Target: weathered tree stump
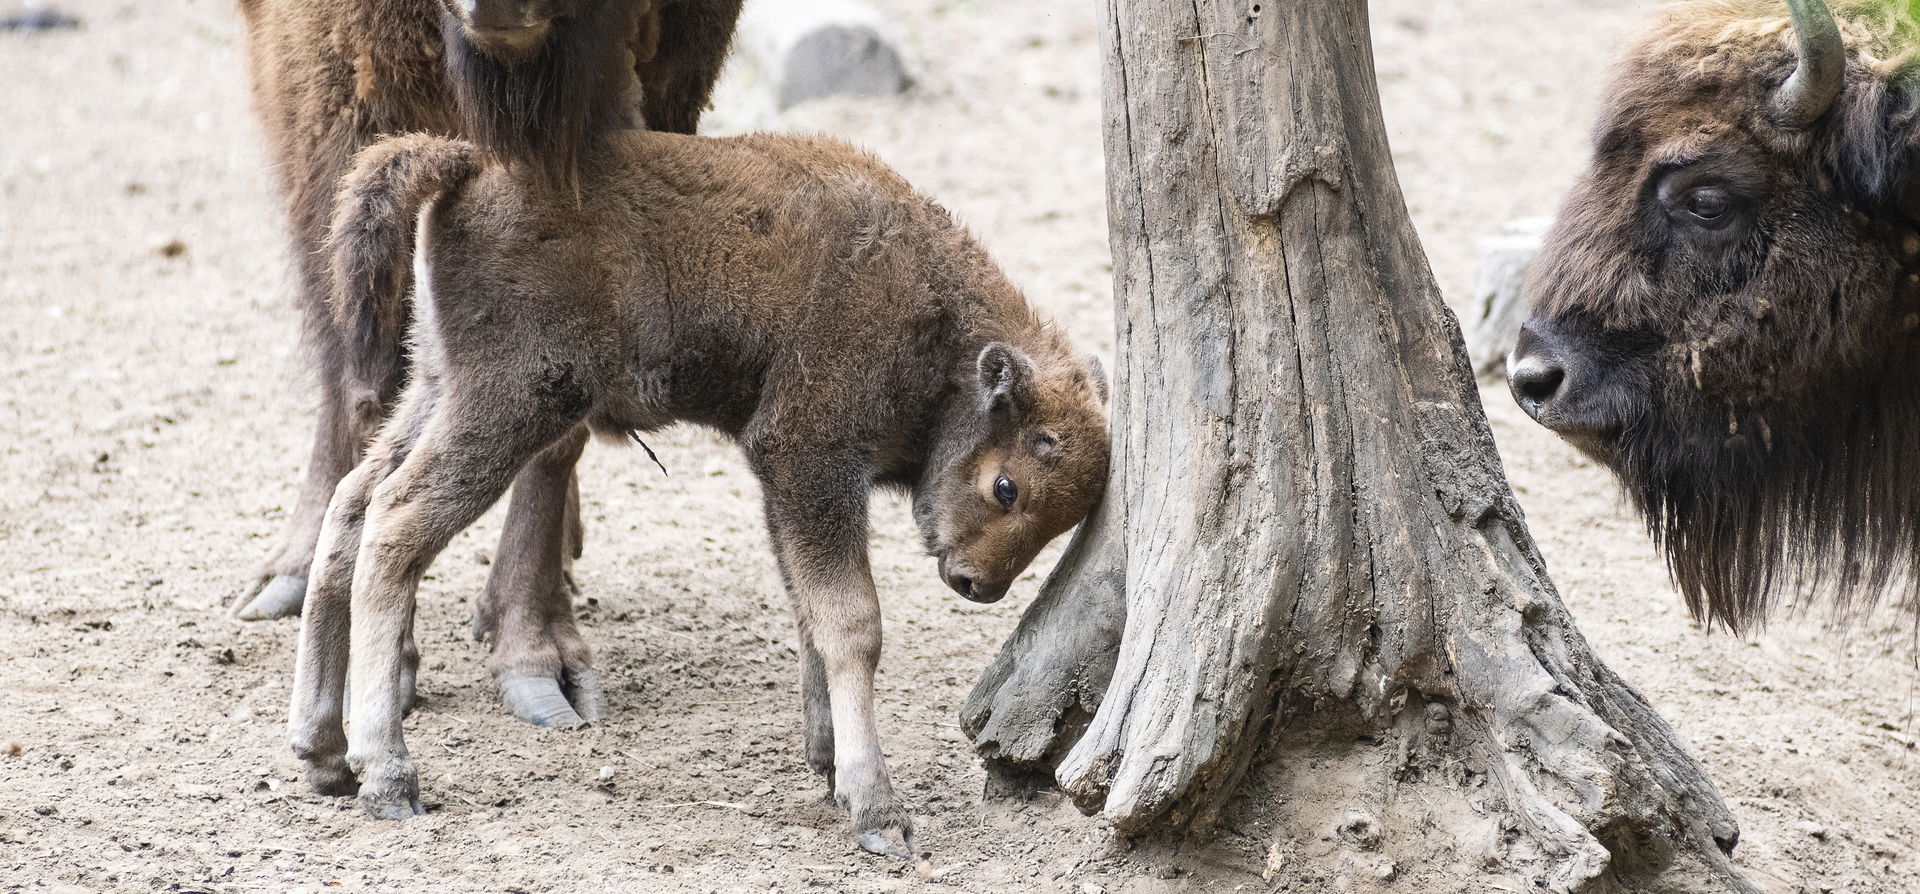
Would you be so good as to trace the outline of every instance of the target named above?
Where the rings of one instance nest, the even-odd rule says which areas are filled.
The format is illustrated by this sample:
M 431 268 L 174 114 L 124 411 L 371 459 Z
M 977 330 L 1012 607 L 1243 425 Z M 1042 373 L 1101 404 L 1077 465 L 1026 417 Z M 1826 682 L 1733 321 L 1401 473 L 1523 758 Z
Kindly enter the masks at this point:
M 1335 840 L 1343 879 L 1425 873 L 1410 890 L 1752 890 L 1727 863 L 1738 830 L 1714 788 L 1646 701 L 1595 658 L 1558 598 L 1500 467 L 1455 319 L 1442 303 L 1407 217 L 1383 131 L 1363 1 L 1108 0 L 1104 33 L 1109 210 L 1119 311 L 1113 481 L 1099 516 L 1086 527 L 962 712 L 964 725 L 999 776 L 1051 773 L 1082 810 L 1101 812 L 1123 834 L 1205 833 L 1231 808 L 1237 829 L 1260 828 L 1281 856 L 1292 841 Z M 1273 872 L 1308 871 L 1277 856 Z

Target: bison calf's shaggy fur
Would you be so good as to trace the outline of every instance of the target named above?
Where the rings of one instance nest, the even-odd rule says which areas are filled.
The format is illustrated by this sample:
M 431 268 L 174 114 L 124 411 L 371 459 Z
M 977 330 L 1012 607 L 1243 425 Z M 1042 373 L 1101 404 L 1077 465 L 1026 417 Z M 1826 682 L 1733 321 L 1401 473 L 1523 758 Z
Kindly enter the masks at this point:
M 412 255 L 416 273 L 413 377 L 363 463 L 344 479 L 327 513 L 300 648 L 290 737 L 320 789 L 358 793 L 375 815 L 399 819 L 421 809 L 400 726 L 412 660 L 407 648 L 417 583 L 435 553 L 497 499 L 525 463 L 570 463 L 589 431 L 619 438 L 683 421 L 712 427 L 736 439 L 762 485 L 771 542 L 799 624 L 807 757 L 851 814 L 860 845 L 876 852 L 910 852 L 911 826 L 885 772 L 871 702 L 881 622 L 866 549 L 869 490 L 876 485 L 911 492 L 915 517 L 948 585 L 974 601 L 996 601 L 1044 544 L 1080 521 L 1102 494 L 1109 462 L 1103 373 L 1034 312 L 983 251 L 945 212 L 867 155 L 831 141 L 761 136 L 716 141 L 637 131 L 608 141 L 582 167 L 579 194 L 480 160 L 469 144 L 422 136 L 395 138 L 365 151 L 344 184 L 333 234 L 341 316 L 394 315 L 393 269 Z M 342 676 L 351 676 L 351 739 L 341 736 Z
M 1622 57 L 1595 134 L 1594 158 L 1550 233 L 1529 287 L 1537 303 L 1509 366 L 1513 395 L 1531 415 L 1613 469 L 1666 552 L 1677 583 L 1697 616 L 1739 630 L 1760 623 L 1770 605 L 1797 587 L 1858 607 L 1893 589 L 1920 584 L 1920 23 L 1910 0 L 1836 2 L 1837 18 L 1818 0 L 1695 0 L 1666 10 Z

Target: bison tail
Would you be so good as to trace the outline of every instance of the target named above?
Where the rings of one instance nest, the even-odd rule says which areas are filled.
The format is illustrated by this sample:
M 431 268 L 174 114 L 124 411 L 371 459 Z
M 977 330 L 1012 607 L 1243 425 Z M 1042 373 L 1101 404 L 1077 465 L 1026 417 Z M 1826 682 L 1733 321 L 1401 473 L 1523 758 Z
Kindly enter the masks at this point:
M 330 307 L 335 327 L 348 343 L 353 375 L 362 385 L 372 387 L 396 374 L 408 317 L 406 292 L 412 269 L 416 222 L 424 205 L 470 178 L 480 168 L 479 153 L 471 143 L 421 134 L 391 137 L 362 150 L 341 182 L 329 236 L 333 282 Z

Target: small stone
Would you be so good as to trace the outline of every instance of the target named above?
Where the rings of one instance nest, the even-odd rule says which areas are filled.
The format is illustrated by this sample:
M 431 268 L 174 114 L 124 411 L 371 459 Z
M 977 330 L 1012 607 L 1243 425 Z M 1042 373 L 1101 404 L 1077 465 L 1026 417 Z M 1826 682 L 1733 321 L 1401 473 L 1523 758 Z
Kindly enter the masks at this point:
M 616 772 L 615 767 L 611 765 L 602 765 L 598 771 L 598 779 L 603 782 L 610 780 L 615 776 Z
M 1381 831 L 1377 820 L 1365 811 L 1353 811 L 1346 814 L 1336 827 L 1336 832 L 1341 839 L 1361 849 L 1370 850 L 1378 849 L 1381 843 Z
M 50 7 L 40 7 L 15 15 L 0 19 L 0 30 L 10 30 L 31 32 L 74 29 L 79 27 L 81 20 L 71 15 Z
M 4 750 L 5 755 L 9 757 L 19 757 L 23 755 L 24 751 L 24 747 L 17 741 L 10 741 L 6 743 Z
M 187 244 L 181 240 L 176 238 L 164 242 L 156 246 L 155 251 L 164 258 L 179 258 L 187 252 Z
M 1810 820 L 1795 823 L 1794 828 L 1818 840 L 1827 840 L 1828 832 L 1822 824 Z
M 51 805 L 42 805 L 34 807 L 34 811 L 38 816 L 49 817 L 58 813 L 57 808 Z
M 1097 884 L 1089 882 L 1090 883 L 1083 883 L 1080 887 L 1081 894 L 1105 894 L 1104 888 Z
M 900 57 L 889 41 L 873 28 L 860 24 L 826 24 L 798 39 L 788 51 L 778 91 L 779 108 L 785 109 L 814 98 L 836 95 L 877 97 L 900 93 L 909 83 Z

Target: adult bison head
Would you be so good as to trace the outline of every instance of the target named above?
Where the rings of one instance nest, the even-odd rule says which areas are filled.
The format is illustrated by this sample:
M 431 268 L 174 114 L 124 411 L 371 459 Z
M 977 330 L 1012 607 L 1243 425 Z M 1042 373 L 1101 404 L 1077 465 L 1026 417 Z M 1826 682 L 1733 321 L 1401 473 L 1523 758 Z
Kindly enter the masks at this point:
M 1618 64 L 1597 131 L 1592 164 L 1566 202 L 1531 276 L 1535 306 L 1509 363 L 1510 391 L 1529 414 L 1614 471 L 1666 552 L 1676 581 L 1696 615 L 1737 630 L 1752 625 L 1782 592 L 1800 587 L 1854 604 L 1920 580 L 1920 204 L 1913 164 L 1920 159 L 1920 69 L 1912 0 L 1845 4 L 1839 20 L 1818 0 L 1705 0 L 1672 7 L 1633 43 Z

